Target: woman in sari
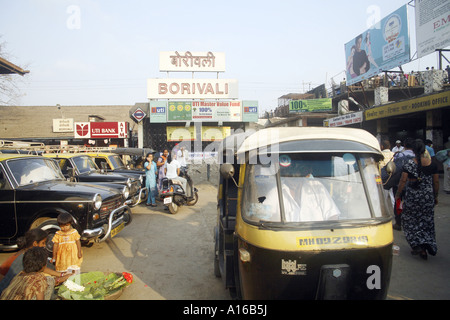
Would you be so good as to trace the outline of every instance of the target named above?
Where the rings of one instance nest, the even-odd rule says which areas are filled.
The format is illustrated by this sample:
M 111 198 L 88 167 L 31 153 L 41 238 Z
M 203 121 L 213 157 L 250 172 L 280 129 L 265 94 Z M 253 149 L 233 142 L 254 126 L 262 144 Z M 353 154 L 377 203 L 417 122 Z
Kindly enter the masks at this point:
M 411 254 L 418 255 L 425 260 L 427 259 L 427 252 L 434 256 L 437 252 L 434 221 L 434 207 L 438 201 L 439 180 L 437 166 L 429 157 L 425 157 L 425 146 L 422 140 L 419 139 L 415 141 L 413 149 L 415 157 L 407 162 L 403 167 L 402 176 L 395 196 L 396 200 L 400 198 L 403 190 L 405 189 L 405 193 L 402 216 L 402 226 L 407 241 L 412 249 Z

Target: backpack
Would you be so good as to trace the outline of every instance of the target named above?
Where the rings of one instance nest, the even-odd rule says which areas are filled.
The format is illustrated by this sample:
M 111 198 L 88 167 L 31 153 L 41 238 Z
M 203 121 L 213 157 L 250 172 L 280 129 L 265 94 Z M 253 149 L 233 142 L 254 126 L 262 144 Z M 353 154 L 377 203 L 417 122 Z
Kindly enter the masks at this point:
M 414 158 L 414 156 L 408 155 L 404 155 L 400 157 L 394 157 L 393 160 L 396 167 L 395 171 L 392 174 L 390 178 L 389 179 L 389 175 L 386 170 L 386 166 L 384 166 L 381 170 L 381 176 L 383 184 L 383 188 L 386 190 L 392 189 L 391 188 L 399 185 L 403 167 L 409 160 Z

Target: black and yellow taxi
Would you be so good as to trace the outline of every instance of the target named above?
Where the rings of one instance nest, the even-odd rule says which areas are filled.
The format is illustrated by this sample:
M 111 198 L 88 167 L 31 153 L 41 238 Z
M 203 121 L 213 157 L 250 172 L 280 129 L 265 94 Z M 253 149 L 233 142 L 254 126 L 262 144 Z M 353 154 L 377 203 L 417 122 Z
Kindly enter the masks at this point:
M 47 246 L 50 251 L 52 249 L 51 240 L 53 235 L 59 228 L 56 219 L 60 213 L 66 212 L 72 215 L 74 219 L 74 226 L 80 234 L 82 243 L 87 244 L 103 241 L 117 234 L 127 225 L 131 222 L 131 209 L 126 205 L 123 195 L 115 189 L 89 184 L 70 182 L 63 175 L 57 163 L 51 159 L 37 156 L 18 154 L 0 154 L 0 250 L 15 250 L 17 239 L 33 228 L 42 228 L 49 233 Z
M 384 158 L 376 138 L 365 130 L 352 128 L 287 127 L 262 129 L 251 134 L 243 133 L 226 138 L 220 151 L 221 173 L 218 195 L 218 216 L 215 231 L 215 250 L 214 269 L 216 276 L 221 277 L 225 286 L 237 298 L 255 300 L 278 299 L 384 299 L 387 295 L 391 275 L 393 235 L 392 226 L 392 208 L 386 200 L 377 163 Z
M 118 189 L 123 193 L 126 199 L 126 204 L 132 207 L 137 205 L 146 199 L 147 189 L 142 186 L 142 178 L 124 173 L 119 173 L 107 172 L 98 168 L 93 158 L 85 153 L 43 153 L 44 157 L 53 159 L 57 161 L 62 172 L 66 178 L 72 179 L 78 182 L 88 183 L 105 186 Z

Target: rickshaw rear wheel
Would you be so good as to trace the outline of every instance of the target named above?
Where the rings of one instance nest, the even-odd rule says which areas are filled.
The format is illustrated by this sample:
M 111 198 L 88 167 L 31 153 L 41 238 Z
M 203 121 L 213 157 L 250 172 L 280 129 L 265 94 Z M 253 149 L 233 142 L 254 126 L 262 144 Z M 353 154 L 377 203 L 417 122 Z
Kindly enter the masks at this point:
M 170 213 L 172 214 L 176 214 L 178 211 L 178 205 L 172 202 L 173 203 L 168 204 L 168 208 Z

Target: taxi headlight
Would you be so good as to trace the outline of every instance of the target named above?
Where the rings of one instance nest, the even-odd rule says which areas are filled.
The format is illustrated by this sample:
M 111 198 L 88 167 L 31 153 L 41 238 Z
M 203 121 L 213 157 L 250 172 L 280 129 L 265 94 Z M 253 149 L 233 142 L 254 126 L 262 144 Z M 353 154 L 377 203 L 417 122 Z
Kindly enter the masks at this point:
M 126 186 L 124 186 L 122 192 L 122 194 L 125 200 L 126 199 L 129 197 L 129 188 Z
M 102 199 L 100 195 L 98 194 L 96 194 L 93 199 L 94 203 L 94 206 L 95 210 L 99 210 L 101 207 L 102 203 Z

